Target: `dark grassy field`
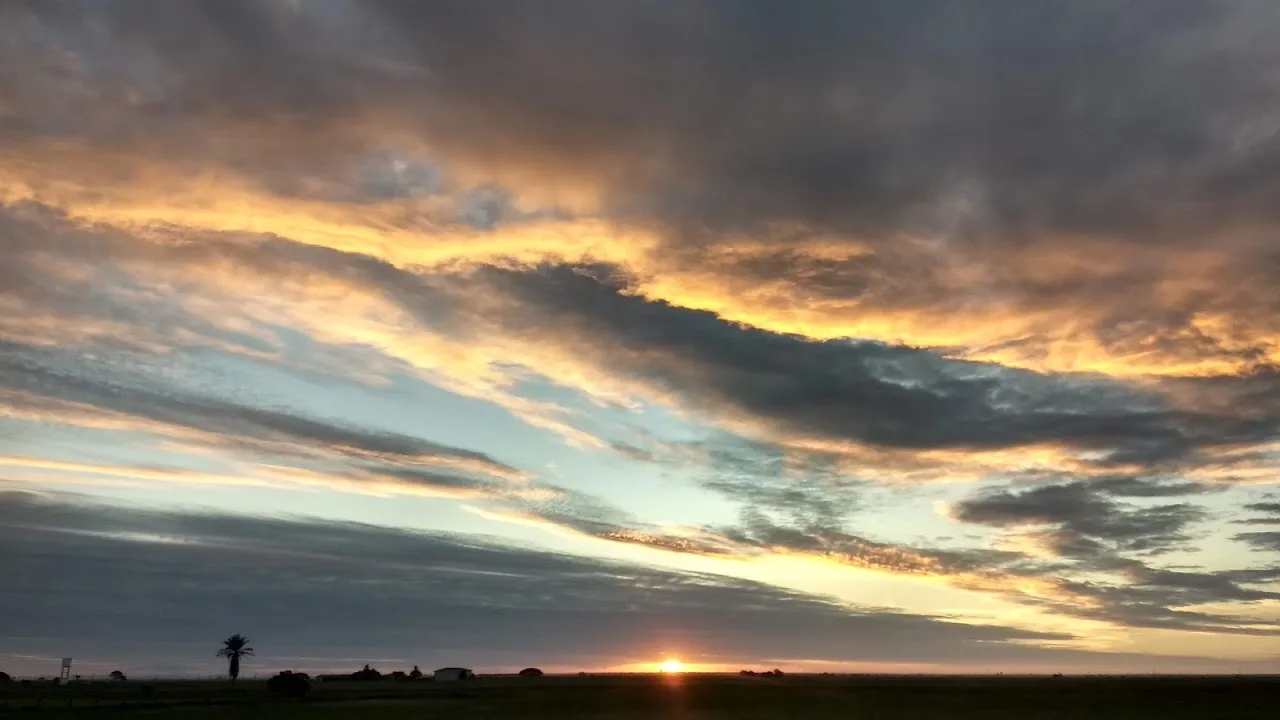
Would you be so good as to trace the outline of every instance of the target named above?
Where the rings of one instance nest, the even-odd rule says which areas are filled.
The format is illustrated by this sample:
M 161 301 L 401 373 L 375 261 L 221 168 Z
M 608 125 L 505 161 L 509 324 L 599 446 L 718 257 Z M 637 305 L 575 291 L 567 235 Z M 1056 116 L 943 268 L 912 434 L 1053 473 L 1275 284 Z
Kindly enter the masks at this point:
M 455 684 L 426 682 L 316 683 L 305 700 L 268 698 L 264 682 L 216 682 L 98 683 L 58 688 L 9 686 L 0 690 L 0 715 L 27 717 L 139 718 L 146 717 L 208 718 L 220 715 L 241 718 L 491 718 L 497 720 L 528 718 L 673 718 L 683 720 L 721 719 L 848 718 L 872 720 L 971 718 L 996 719 L 1073 718 L 1239 720 L 1280 718 L 1280 678 L 1234 677 L 1074 677 L 1054 678 L 978 677 L 788 676 L 780 679 L 689 675 L 672 677 L 644 676 L 545 677 L 536 679 L 493 677 Z

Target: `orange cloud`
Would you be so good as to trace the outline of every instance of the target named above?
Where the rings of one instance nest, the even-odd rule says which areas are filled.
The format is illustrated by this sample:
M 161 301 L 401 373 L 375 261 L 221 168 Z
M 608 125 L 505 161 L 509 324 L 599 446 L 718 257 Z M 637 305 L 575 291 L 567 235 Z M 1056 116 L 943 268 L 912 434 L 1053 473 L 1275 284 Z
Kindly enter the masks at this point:
M 33 200 L 62 209 L 81 222 L 106 224 L 164 241 L 148 229 L 163 226 L 206 232 L 274 234 L 301 243 L 374 256 L 402 268 L 438 268 L 473 263 L 601 262 L 619 266 L 634 276 L 641 295 L 685 308 L 711 311 L 732 322 L 818 339 L 853 337 L 945 349 L 958 356 L 1045 371 L 1095 372 L 1123 376 L 1236 374 L 1262 362 L 1280 362 L 1280 327 L 1263 315 L 1239 312 L 1268 291 L 1257 279 L 1242 279 L 1234 238 L 1213 249 L 1117 248 L 1113 239 L 1073 236 L 1023 249 L 981 250 L 940 263 L 928 238 L 901 237 L 895 252 L 936 264 L 918 278 L 924 288 L 901 288 L 897 264 L 848 278 L 843 282 L 864 287 L 852 296 L 829 292 L 818 273 L 829 264 L 898 263 L 882 246 L 780 226 L 766 229 L 761 236 L 727 236 L 693 256 L 668 251 L 660 234 L 646 226 L 601 219 L 591 207 L 575 218 L 550 218 L 484 230 L 430 221 L 435 207 L 456 200 L 434 197 L 358 203 L 271 194 L 252 179 L 228 169 L 196 177 L 157 158 L 118 155 L 79 142 L 5 149 L 0 171 L 0 201 L 10 204 Z M 1117 325 L 1117 338 L 1103 342 L 1098 327 L 1109 324 L 1117 308 L 1132 308 L 1139 319 L 1177 312 L 1195 306 L 1185 326 Z M 792 259 L 774 272 L 747 269 L 773 262 L 781 242 Z M 1097 293 L 1056 290 L 1097 287 Z

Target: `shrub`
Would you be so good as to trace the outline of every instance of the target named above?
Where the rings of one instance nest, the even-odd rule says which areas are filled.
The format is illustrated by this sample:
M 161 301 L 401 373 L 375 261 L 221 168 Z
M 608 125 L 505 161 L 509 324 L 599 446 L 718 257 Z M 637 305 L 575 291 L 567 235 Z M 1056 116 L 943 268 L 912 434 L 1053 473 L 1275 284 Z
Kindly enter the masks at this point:
M 304 673 L 296 673 L 286 670 L 270 678 L 266 683 L 268 692 L 272 695 L 279 697 L 286 697 L 297 698 L 305 696 L 310 691 L 310 684 L 307 677 Z
M 12 678 L 7 672 L 0 671 L 0 685 L 6 685 L 12 682 Z
M 520 677 L 541 677 L 544 673 L 539 668 L 531 667 L 521 670 L 518 674 Z

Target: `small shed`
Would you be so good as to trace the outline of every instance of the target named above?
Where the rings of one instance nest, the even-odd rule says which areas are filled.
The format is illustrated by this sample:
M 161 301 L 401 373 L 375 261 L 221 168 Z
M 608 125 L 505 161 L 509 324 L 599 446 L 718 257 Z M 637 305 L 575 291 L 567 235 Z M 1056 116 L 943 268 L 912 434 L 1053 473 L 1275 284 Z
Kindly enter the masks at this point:
M 470 679 L 475 677 L 473 671 L 467 668 L 451 667 L 434 670 L 433 677 L 434 681 L 448 682 L 452 682 Z

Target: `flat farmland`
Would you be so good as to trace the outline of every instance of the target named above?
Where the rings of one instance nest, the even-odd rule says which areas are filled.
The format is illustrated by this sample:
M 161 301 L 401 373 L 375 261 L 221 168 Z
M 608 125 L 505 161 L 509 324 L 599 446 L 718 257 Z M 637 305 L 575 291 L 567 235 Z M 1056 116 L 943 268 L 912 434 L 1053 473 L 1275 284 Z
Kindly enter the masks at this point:
M 237 718 L 485 718 L 502 719 L 599 718 L 604 719 L 675 718 L 683 720 L 818 718 L 855 718 L 873 720 L 1080 718 L 1234 720 L 1280 718 L 1280 677 L 913 677 L 810 675 L 765 678 L 691 674 L 678 676 L 640 675 L 553 676 L 539 678 L 483 677 L 460 683 L 437 683 L 429 681 L 313 682 L 311 692 L 302 699 L 273 698 L 261 681 L 221 682 L 173 681 L 78 684 L 65 687 L 15 684 L 0 690 L 0 715 L 23 717 L 141 718 L 146 717 L 202 718 L 230 714 Z

